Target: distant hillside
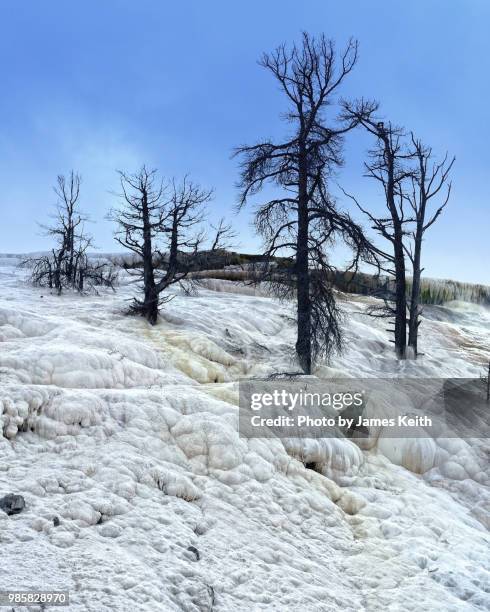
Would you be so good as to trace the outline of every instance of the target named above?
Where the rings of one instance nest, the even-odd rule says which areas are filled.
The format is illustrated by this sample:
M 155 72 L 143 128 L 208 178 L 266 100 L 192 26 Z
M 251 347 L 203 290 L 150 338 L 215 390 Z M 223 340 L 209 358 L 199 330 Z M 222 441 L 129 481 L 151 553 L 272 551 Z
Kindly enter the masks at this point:
M 254 270 L 264 260 L 260 254 L 252 254 L 221 250 L 215 253 L 203 252 L 200 271 L 197 267 L 192 276 L 206 278 L 216 278 L 235 281 L 251 281 L 254 277 Z M 421 303 L 440 305 L 449 301 L 458 300 L 479 304 L 490 307 L 490 286 L 462 282 L 453 280 L 422 278 L 421 297 Z M 366 295 L 371 295 L 382 298 L 390 281 L 387 277 L 382 277 L 371 274 L 358 272 L 355 276 L 352 272 L 337 271 L 333 275 L 332 281 L 338 290 L 347 293 Z M 94 252 L 90 256 L 96 259 L 104 260 L 127 269 L 137 268 L 140 264 L 140 260 L 133 253 L 98 253 Z M 10 262 L 16 259 L 20 260 L 40 253 L 26 255 L 16 254 L 0 254 L 0 260 L 6 260 Z M 284 257 L 276 257 L 274 262 L 278 269 L 291 266 L 292 259 Z M 165 268 L 165 258 L 158 265 Z M 410 288 L 410 278 L 407 284 L 407 292 Z

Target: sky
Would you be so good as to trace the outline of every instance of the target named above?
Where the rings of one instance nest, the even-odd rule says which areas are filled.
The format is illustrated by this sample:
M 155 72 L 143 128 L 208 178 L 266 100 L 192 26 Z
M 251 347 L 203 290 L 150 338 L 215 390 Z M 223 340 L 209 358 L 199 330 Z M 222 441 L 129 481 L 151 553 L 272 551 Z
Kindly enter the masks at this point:
M 196 181 L 216 191 L 209 215 L 214 219 L 225 215 L 239 231 L 239 251 L 257 251 L 261 245 L 251 226 L 252 208 L 236 213 L 238 167 L 231 155 L 234 147 L 268 138 L 280 139 L 289 132 L 280 115 L 288 107 L 271 75 L 256 63 L 261 54 L 284 42 L 298 41 L 303 29 L 313 34 L 326 33 L 341 49 L 351 35 L 360 41 L 359 62 L 340 93 L 347 98 L 365 97 L 379 100 L 383 117 L 412 130 L 441 157 L 447 152 L 456 156 L 451 202 L 424 242 L 423 262 L 427 276 L 490 284 L 488 171 L 490 167 L 488 102 L 490 95 L 490 3 L 486 0 L 371 0 L 237 1 L 91 0 L 0 0 L 0 252 L 28 252 L 50 248 L 38 224 L 47 221 L 56 199 L 52 189 L 58 174 L 67 174 L 72 168 L 82 175 L 81 205 L 93 221 L 88 228 L 102 252 L 118 251 L 106 214 L 117 202 L 118 170 L 135 171 L 143 164 L 158 169 L 165 178 L 189 174 Z M 371 142 L 367 136 L 357 131 L 346 139 L 345 164 L 334 181 L 377 211 L 382 203 L 378 187 L 363 175 L 363 162 Z M 331 257 L 340 264 L 346 253 L 340 248 Z M 339 198 L 339 204 L 352 211 L 352 204 Z

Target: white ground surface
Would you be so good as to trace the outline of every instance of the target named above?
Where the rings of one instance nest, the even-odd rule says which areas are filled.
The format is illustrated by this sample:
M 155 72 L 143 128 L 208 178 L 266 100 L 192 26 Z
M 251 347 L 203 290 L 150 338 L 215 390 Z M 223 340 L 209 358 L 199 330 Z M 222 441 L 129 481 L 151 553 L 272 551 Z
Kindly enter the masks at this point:
M 0 589 L 69 589 L 72 611 L 202 611 L 475 610 L 490 610 L 488 443 L 484 441 L 396 442 L 380 439 L 370 451 L 362 451 L 350 441 L 295 442 L 239 439 L 237 432 L 237 378 L 288 369 L 295 334 L 287 306 L 227 282 L 211 282 L 194 297 L 177 294 L 166 307 L 160 325 L 150 329 L 144 321 L 122 315 L 133 288 L 125 284 L 116 295 L 57 297 L 25 285 L 10 259 L 0 260 L 0 431 L 0 494 L 21 493 L 27 501 L 25 512 L 9 517 L 0 511 Z M 490 313 L 464 302 L 427 310 L 422 360 L 397 364 L 384 325 L 364 316 L 365 298 L 344 299 L 347 351 L 329 367 L 318 368 L 317 376 L 479 376 L 490 345 Z M 316 461 L 324 475 L 305 468 L 303 462 Z

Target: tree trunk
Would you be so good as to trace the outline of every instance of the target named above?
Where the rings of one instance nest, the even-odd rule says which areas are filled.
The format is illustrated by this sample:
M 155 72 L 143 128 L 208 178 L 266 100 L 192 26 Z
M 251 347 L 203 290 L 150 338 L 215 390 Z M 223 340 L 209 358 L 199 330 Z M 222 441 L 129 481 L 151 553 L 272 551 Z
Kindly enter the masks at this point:
M 68 282 L 75 288 L 74 260 L 74 230 L 71 219 L 69 225 L 67 245 L 68 249 L 68 257 L 66 274 Z
M 395 246 L 394 250 L 395 256 L 395 346 L 396 353 L 399 359 L 405 359 L 406 355 L 406 351 L 407 337 L 406 338 L 407 316 L 406 283 L 406 276 L 405 263 L 401 235 L 399 240 L 395 238 Z
M 177 273 L 178 267 L 178 223 L 176 218 L 174 218 L 172 229 L 171 239 L 169 251 L 169 256 L 167 270 L 167 280 L 172 281 Z
M 57 255 L 53 250 L 55 266 L 53 277 L 54 277 L 54 286 L 59 296 L 62 292 L 62 265 L 65 252 L 63 248 Z
M 156 324 L 158 316 L 158 294 L 155 283 L 152 248 L 151 231 L 148 206 L 145 195 L 142 202 L 143 224 L 143 253 L 144 285 L 144 301 L 140 309 L 141 314 L 146 318 L 151 325 Z
M 421 277 L 421 237 L 417 236 L 415 242 L 414 248 L 413 269 L 413 276 L 410 303 L 409 330 L 409 334 L 408 345 L 412 348 L 415 359 L 417 357 L 418 347 L 419 310 Z
M 84 272 L 85 266 L 81 267 L 78 266 L 76 267 L 79 268 L 78 276 L 79 274 L 78 283 L 78 290 L 80 293 L 83 292 L 84 288 Z
M 145 295 L 142 313 L 151 325 L 155 325 L 157 321 L 158 315 L 158 294 L 156 290 L 154 281 L 152 285 L 151 283 L 145 287 Z
M 297 335 L 296 350 L 300 365 L 306 374 L 311 374 L 312 362 L 311 329 L 310 277 L 309 272 L 308 241 L 309 229 L 307 179 L 307 170 L 306 153 L 303 153 L 299 166 L 298 201 L 298 223 L 296 259 L 297 317 Z
M 390 211 L 393 222 L 393 238 L 395 281 L 395 351 L 399 359 L 405 359 L 406 355 L 407 333 L 407 314 L 406 281 L 405 256 L 403 246 L 403 233 L 402 220 L 399 215 L 396 204 L 395 185 L 395 169 L 396 155 L 392 150 L 389 138 L 384 133 L 383 137 L 385 154 L 387 161 L 388 180 L 387 183 L 387 204 Z

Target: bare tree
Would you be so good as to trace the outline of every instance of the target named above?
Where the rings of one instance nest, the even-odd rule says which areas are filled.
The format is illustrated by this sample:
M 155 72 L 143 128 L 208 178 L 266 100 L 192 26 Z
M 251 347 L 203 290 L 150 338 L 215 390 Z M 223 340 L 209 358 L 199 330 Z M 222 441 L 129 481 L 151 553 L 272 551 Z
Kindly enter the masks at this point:
M 416 169 L 411 176 L 411 189 L 407 193 L 407 198 L 414 215 L 414 228 L 411 233 L 412 241 L 408 248 L 407 253 L 412 265 L 412 283 L 410 295 L 409 320 L 409 333 L 408 344 L 412 349 L 415 357 L 418 353 L 418 331 L 420 323 L 420 287 L 422 270 L 421 263 L 422 242 L 426 231 L 436 222 L 449 200 L 451 192 L 451 183 L 449 179 L 449 175 L 455 161 L 454 156 L 449 162 L 447 154 L 441 162 L 434 162 L 432 148 L 426 146 L 411 133 L 412 155 L 416 162 Z M 433 199 L 439 197 L 439 203 L 436 208 L 429 212 L 428 208 L 432 203 Z
M 296 352 L 302 369 L 310 374 L 315 358 L 328 355 L 340 345 L 339 315 L 327 274 L 329 267 L 326 248 L 339 234 L 354 246 L 358 254 L 367 252 L 367 244 L 361 230 L 346 214 L 339 211 L 327 188 L 328 179 L 343 162 L 342 155 L 343 135 L 358 124 L 357 118 L 327 123 L 326 112 L 334 103 L 339 88 L 357 63 L 358 42 L 351 40 L 343 52 L 337 55 L 334 43 L 323 36 L 317 39 L 304 32 L 300 47 L 294 45 L 289 50 L 284 44 L 270 54 L 264 54 L 259 64 L 270 71 L 277 81 L 290 106 L 286 119 L 293 127 L 293 136 L 281 143 L 265 141 L 255 145 L 239 147 L 235 153 L 241 157 L 240 202 L 241 207 L 268 182 L 278 186 L 278 196 L 259 206 L 255 219 L 256 229 L 264 237 L 266 258 L 271 258 L 281 251 L 294 253 L 294 265 L 284 272 L 272 269 L 273 277 L 283 276 L 276 285 L 281 296 L 296 294 L 297 306 L 297 333 Z M 361 111 L 368 116 L 375 110 L 376 104 L 366 103 Z
M 134 271 L 141 283 L 144 296 L 142 300 L 135 298 L 131 307 L 131 312 L 144 316 L 152 325 L 156 323 L 160 306 L 169 299 L 164 292 L 172 285 L 184 281 L 192 270 L 200 269 L 205 259 L 201 251 L 207 238 L 202 226 L 206 219 L 206 204 L 211 200 L 212 190 L 203 189 L 185 177 L 181 183 L 174 181 L 165 186 L 157 178 L 156 170 L 149 170 L 145 166 L 133 176 L 120 172 L 122 206 L 109 213 L 109 218 L 117 223 L 115 238 L 123 246 L 136 254 L 142 266 Z M 231 232 L 222 222 L 212 242 L 212 251 L 223 247 L 223 241 Z
M 64 230 L 65 269 L 65 274 L 68 280 L 73 283 L 75 270 L 74 269 L 76 234 L 77 228 L 87 219 L 81 213 L 78 206 L 80 191 L 81 177 L 72 170 L 67 180 L 63 175 L 59 175 L 57 179 L 57 185 L 54 189 L 60 201 L 59 210 L 60 212 L 59 219 Z
M 382 269 L 394 279 L 394 287 L 385 294 L 385 307 L 371 311 L 376 316 L 394 318 L 394 340 L 397 356 L 401 359 L 406 358 L 407 329 L 406 261 L 405 261 L 407 225 L 412 219 L 406 215 L 405 206 L 406 202 L 405 183 L 412 175 L 412 170 L 406 163 L 412 158 L 404 143 L 405 132 L 390 122 L 386 123 L 365 115 L 363 101 L 354 103 L 344 103 L 344 117 L 357 119 L 368 131 L 376 137 L 376 147 L 369 152 L 369 161 L 365 163 L 366 176 L 374 179 L 382 185 L 387 214 L 377 217 L 358 202 L 354 197 L 350 196 L 372 224 L 372 228 L 392 246 L 390 252 L 378 248 L 378 254 L 387 262 Z
M 59 175 L 54 190 L 58 198 L 52 224 L 41 226 L 46 236 L 52 237 L 55 241 L 50 253 L 36 258 L 30 258 L 22 263 L 31 269 L 31 280 L 34 284 L 55 289 L 59 295 L 66 288 L 75 289 L 79 291 L 84 291 L 84 279 L 89 280 L 92 286 L 102 284 L 113 288 L 116 280 L 116 275 L 112 267 L 106 264 L 90 261 L 87 255 L 87 249 L 92 246 L 92 238 L 84 231 L 84 224 L 88 219 L 80 209 L 79 204 L 81 177 L 72 170 L 68 176 Z
M 41 226 L 45 231 L 46 235 L 54 237 L 57 243 L 52 250 L 53 272 L 53 286 L 60 294 L 64 284 L 74 285 L 74 271 L 73 266 L 75 254 L 76 229 L 87 219 L 80 212 L 78 203 L 80 194 L 81 177 L 72 170 L 67 178 L 58 174 L 56 186 L 53 188 L 58 198 L 53 224 Z
M 418 345 L 418 331 L 420 320 L 421 260 L 422 245 L 425 233 L 436 221 L 449 201 L 452 186 L 448 179 L 455 159 L 448 161 L 447 155 L 441 163 L 433 162 L 432 148 L 425 146 L 411 134 L 411 144 L 406 143 L 406 134 L 402 128 L 378 120 L 371 116 L 363 118 L 363 102 L 344 103 L 345 118 L 354 117 L 377 139 L 376 147 L 369 152 L 370 160 L 365 165 L 366 175 L 382 184 L 388 215 L 376 216 L 360 204 L 355 197 L 350 196 L 370 221 L 374 230 L 391 244 L 391 249 L 389 253 L 378 248 L 378 253 L 387 262 L 384 271 L 394 278 L 394 291 L 385 286 L 384 291 L 385 307 L 371 313 L 379 316 L 394 317 L 395 348 L 399 358 L 406 358 L 408 345 L 411 349 L 413 356 L 417 357 Z M 407 277 L 406 256 L 410 260 L 412 267 L 412 281 L 409 298 L 407 294 Z M 431 212 L 427 209 L 431 200 L 442 195 L 439 206 Z
M 143 300 L 134 299 L 131 310 L 146 317 L 151 324 L 155 324 L 158 316 L 159 296 L 156 285 L 154 256 L 156 247 L 155 243 L 161 236 L 166 215 L 163 203 L 164 188 L 161 181 L 157 181 L 156 170 L 149 170 L 144 166 L 136 173 L 131 175 L 123 172 L 118 172 L 120 177 L 122 206 L 109 212 L 109 218 L 117 223 L 115 238 L 118 243 L 135 253 L 141 259 L 142 267 L 140 274 L 142 282 L 144 295 Z

